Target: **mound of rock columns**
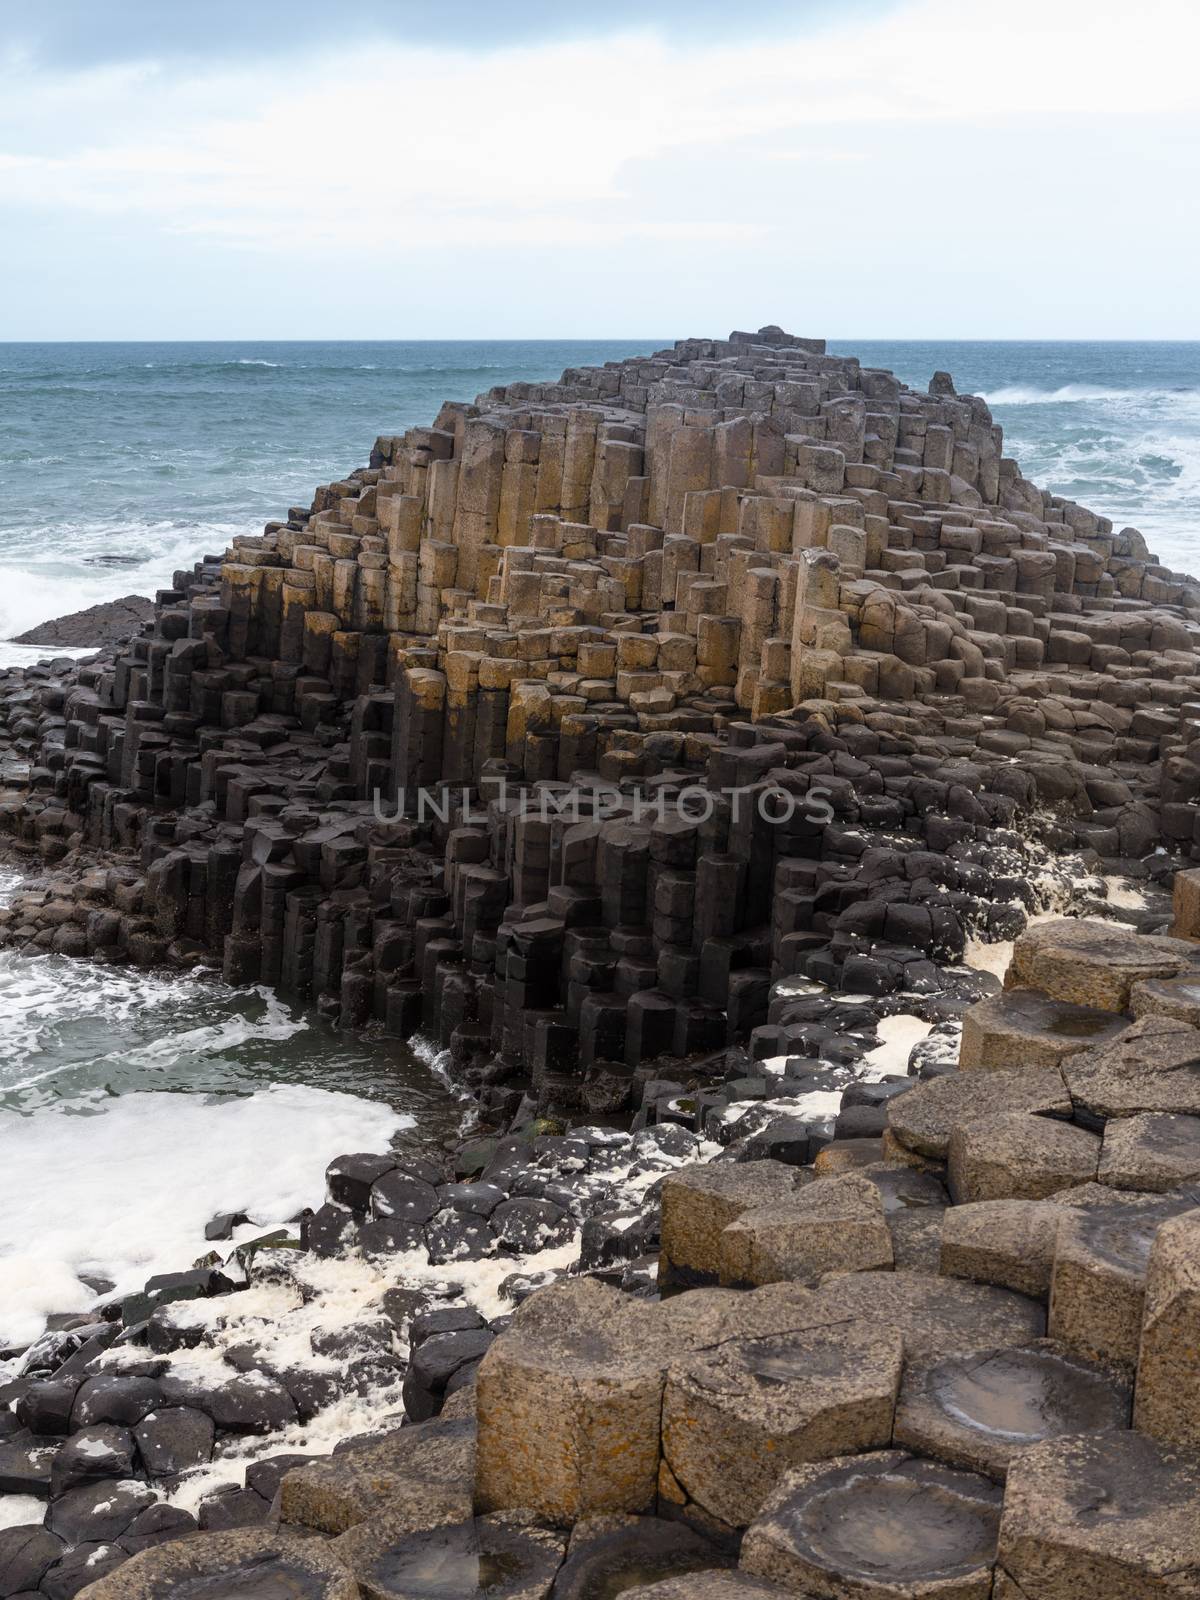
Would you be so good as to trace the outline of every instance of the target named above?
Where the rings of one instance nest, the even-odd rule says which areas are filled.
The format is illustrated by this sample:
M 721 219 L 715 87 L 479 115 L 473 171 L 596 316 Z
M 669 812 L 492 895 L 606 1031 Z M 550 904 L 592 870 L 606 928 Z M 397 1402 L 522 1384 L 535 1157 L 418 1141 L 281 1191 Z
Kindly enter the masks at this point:
M 1054 1600 L 1200 1597 L 1200 1446 L 1194 1371 L 1200 1319 L 1200 873 L 1191 868 L 1200 782 L 1200 586 L 1155 564 L 1141 538 L 1025 481 L 982 402 L 939 380 L 927 394 L 767 328 L 445 406 L 432 427 L 378 441 L 371 464 L 176 581 L 142 634 L 82 665 L 58 662 L 0 676 L 5 849 L 30 875 L 2 916 L 8 945 L 108 961 L 203 963 L 404 1040 L 420 1029 L 478 1095 L 482 1134 L 453 1152 L 353 1152 L 337 1158 L 294 1236 L 194 1266 L 50 1326 L 0 1392 L 0 1487 L 45 1501 L 45 1518 L 0 1530 L 0 1595 L 250 1597 L 716 1600 Z M 371 1284 L 347 1325 L 322 1329 L 323 1272 L 357 1262 Z M 309 1451 L 306 1431 L 357 1399 L 372 1416 L 367 1435 Z M 237 1305 L 266 1293 L 283 1339 L 254 1338 Z M 963 953 L 1014 939 L 1003 985 Z M 1105 892 L 1110 874 L 1131 874 L 1144 893 L 1133 910 Z M 497 1269 L 499 1312 L 471 1288 L 479 1268 Z M 1045 918 L 1055 899 L 1086 915 Z

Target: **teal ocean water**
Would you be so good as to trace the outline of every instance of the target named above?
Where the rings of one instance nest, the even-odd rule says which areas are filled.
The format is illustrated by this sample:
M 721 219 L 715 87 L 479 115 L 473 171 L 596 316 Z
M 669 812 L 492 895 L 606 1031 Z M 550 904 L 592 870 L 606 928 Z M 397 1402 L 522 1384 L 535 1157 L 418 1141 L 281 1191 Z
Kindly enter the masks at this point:
M 319 1198 L 324 1162 L 343 1149 L 382 1147 L 391 1136 L 445 1138 L 460 1113 L 423 1053 L 387 1040 L 357 1042 L 261 993 L 238 993 L 200 975 L 130 973 L 0 953 L 0 1342 L 33 1336 L 43 1312 L 67 1308 L 82 1271 L 125 1281 L 183 1265 L 204 1249 L 203 1223 L 215 1210 L 244 1210 L 264 1226 Z M 599 363 L 667 345 L 662 341 L 112 344 L 0 344 L 0 666 L 45 654 L 1 642 L 37 623 L 103 600 L 166 586 L 173 571 L 310 497 L 315 485 L 365 463 L 375 436 L 431 420 L 443 398 L 467 399 L 503 381 L 555 379 L 566 366 Z M 1200 569 L 1200 344 L 895 343 L 836 341 L 830 347 L 924 387 L 934 369 L 949 369 L 961 390 L 984 394 L 1028 476 L 1143 532 L 1168 566 Z M 0 899 L 17 878 L 0 871 Z

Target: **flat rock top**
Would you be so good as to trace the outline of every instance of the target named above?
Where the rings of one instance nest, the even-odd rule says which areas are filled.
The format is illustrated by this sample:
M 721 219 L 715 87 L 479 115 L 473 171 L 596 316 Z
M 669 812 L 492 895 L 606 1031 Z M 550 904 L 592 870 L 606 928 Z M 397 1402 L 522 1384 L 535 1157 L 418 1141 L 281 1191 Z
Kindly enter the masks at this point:
M 1041 1566 L 1034 1546 L 1087 1550 L 1122 1563 L 1135 1555 L 1136 1569 L 1165 1575 L 1200 1568 L 1200 1452 L 1175 1450 L 1135 1431 L 1110 1431 L 1097 1435 L 1075 1435 L 1034 1444 L 1017 1457 L 1009 1471 L 1000 1539 L 1001 1563 L 1018 1581 Z M 1168 1580 L 1162 1592 L 1175 1591 Z
M 801 1580 L 811 1573 L 825 1579 L 896 1585 L 966 1578 L 994 1562 L 1000 1514 L 1000 1490 L 985 1478 L 893 1451 L 815 1463 L 788 1474 L 748 1532 L 743 1550 L 743 1565 L 762 1576 Z
M 201 1534 L 155 1546 L 133 1557 L 115 1572 L 88 1587 L 89 1600 L 356 1600 L 357 1588 L 349 1572 L 321 1541 L 286 1533 L 254 1528 Z
M 840 1275 L 826 1280 L 817 1296 L 828 1306 L 831 1317 L 852 1321 L 867 1320 L 876 1326 L 896 1328 L 903 1340 L 907 1357 L 980 1351 L 1006 1344 L 1023 1344 L 1045 1333 L 1044 1308 L 1034 1300 L 1008 1290 L 925 1273 L 907 1272 L 864 1272 Z
M 1133 985 L 1141 979 L 1176 976 L 1192 967 L 1200 946 L 1168 937 L 1135 934 L 1096 918 L 1064 918 L 1030 926 L 1016 941 L 1005 987 L 1039 989 L 1057 999 L 1110 1011 L 1127 1010 Z
M 154 603 L 148 596 L 128 595 L 112 601 L 100 603 L 77 612 L 44 622 L 16 637 L 14 643 L 33 646 L 98 647 L 108 643 L 122 642 L 140 631 L 143 624 L 153 619 Z
M 945 1159 L 954 1128 L 1015 1112 L 1053 1114 L 1068 1118 L 1072 1104 L 1058 1069 L 1004 1069 L 984 1072 L 962 1071 L 924 1082 L 888 1105 L 888 1124 L 896 1138 L 908 1148 L 930 1158 Z
M 1193 1115 L 1200 1113 L 1200 1030 L 1176 1019 L 1148 1015 L 1131 1026 L 1113 1041 L 1070 1057 L 1063 1063 L 1063 1075 L 1073 1102 L 1099 1118 L 1127 1116 L 1150 1111 Z

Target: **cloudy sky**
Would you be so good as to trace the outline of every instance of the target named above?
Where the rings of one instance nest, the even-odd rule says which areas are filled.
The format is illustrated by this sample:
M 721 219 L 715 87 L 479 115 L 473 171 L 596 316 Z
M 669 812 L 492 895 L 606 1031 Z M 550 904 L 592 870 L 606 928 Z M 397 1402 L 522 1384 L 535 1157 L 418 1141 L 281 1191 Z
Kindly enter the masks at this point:
M 1003 0 L 755 0 L 753 7 L 714 0 L 524 0 L 520 8 L 474 0 L 206 0 L 198 6 L 155 0 L 0 0 L 0 339 L 663 336 L 772 321 L 834 337 L 1200 337 L 1196 265 L 1200 234 L 1200 117 L 1195 64 L 1200 25 L 1194 0 Z

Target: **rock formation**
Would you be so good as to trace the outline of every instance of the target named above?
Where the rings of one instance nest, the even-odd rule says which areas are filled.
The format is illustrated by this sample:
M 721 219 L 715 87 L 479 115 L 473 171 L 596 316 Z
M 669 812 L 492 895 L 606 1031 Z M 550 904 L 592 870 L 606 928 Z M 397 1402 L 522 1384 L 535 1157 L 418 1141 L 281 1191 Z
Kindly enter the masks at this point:
M 771 327 L 445 405 L 433 426 L 378 441 L 369 466 L 177 580 L 146 631 L 88 666 L 54 663 L 4 677 L 3 824 L 13 856 L 44 868 L 7 911 L 3 937 L 16 948 L 139 962 L 210 960 L 233 982 L 265 982 L 354 1026 L 431 1037 L 477 1094 L 488 1134 L 450 1157 L 354 1153 L 335 1159 L 297 1251 L 276 1239 L 245 1259 L 204 1262 L 46 1332 L 2 1394 L 0 1456 L 6 1480 L 48 1500 L 46 1522 L 0 1532 L 0 1593 L 119 1597 L 211 1594 L 668 1600 L 1115 1600 L 1200 1597 L 1200 1434 L 1195 1417 L 1200 1301 L 1200 873 L 1187 865 L 1200 839 L 1200 586 L 1155 564 L 1139 535 L 1034 487 L 1006 457 L 986 406 L 937 373 L 927 395 Z M 352 1392 L 373 1396 L 385 1434 L 315 1461 L 269 1447 Z M 381 1295 L 351 1328 L 320 1329 L 312 1264 L 332 1255 L 373 1263 Z M 255 1345 L 236 1310 L 244 1285 L 279 1293 L 280 1317 L 300 1316 L 318 1368 Z M 247 1474 L 182 1512 L 177 1490 L 255 1435 L 267 1442 Z M 510 1262 L 500 1317 L 471 1304 L 469 1265 Z M 959 963 L 969 940 L 1016 940 L 1004 981 Z M 1137 873 L 1147 902 L 1114 921 L 1102 873 Z M 1030 921 L 1049 879 L 1080 918 Z M 921 1026 L 893 1057 L 888 1028 L 907 1016 Z
M 124 644 L 142 625 L 153 620 L 155 603 L 146 596 L 128 595 L 115 600 L 100 603 L 81 610 L 40 624 L 15 637 L 13 642 L 21 645 L 76 648 L 96 648 L 109 643 Z

